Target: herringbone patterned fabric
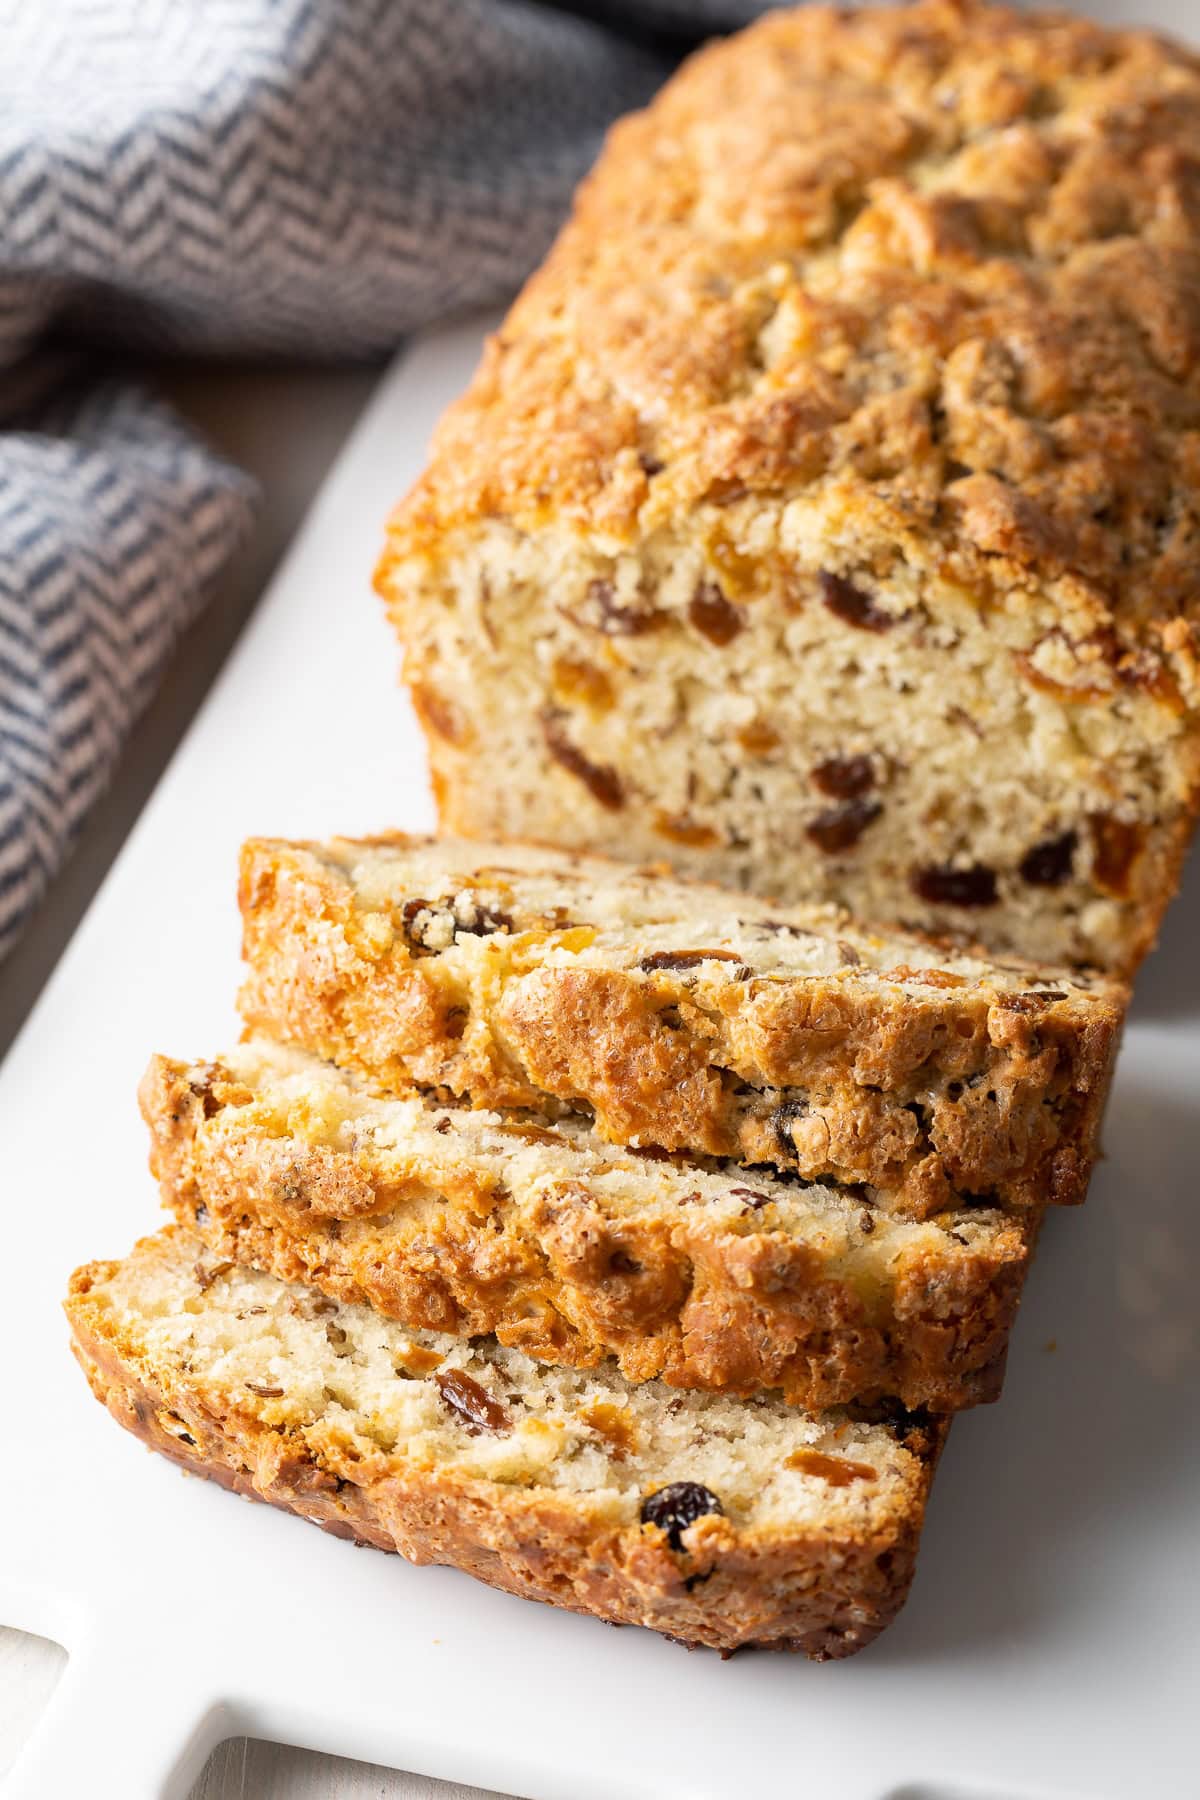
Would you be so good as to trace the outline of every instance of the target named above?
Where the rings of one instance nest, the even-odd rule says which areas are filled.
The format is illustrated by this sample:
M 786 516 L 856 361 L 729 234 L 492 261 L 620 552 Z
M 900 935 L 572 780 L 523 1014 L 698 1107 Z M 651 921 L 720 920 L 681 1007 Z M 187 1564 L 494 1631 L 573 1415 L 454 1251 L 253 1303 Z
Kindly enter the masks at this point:
M 251 484 L 189 435 L 153 396 L 107 373 L 117 352 L 158 351 L 361 359 L 389 352 L 410 328 L 455 309 L 504 297 L 543 253 L 610 117 L 647 97 L 688 35 L 741 23 L 761 7 L 748 0 L 308 0 L 0 0 L 0 601 L 0 956 L 10 948 L 105 780 L 179 633 L 196 613 L 251 517 Z

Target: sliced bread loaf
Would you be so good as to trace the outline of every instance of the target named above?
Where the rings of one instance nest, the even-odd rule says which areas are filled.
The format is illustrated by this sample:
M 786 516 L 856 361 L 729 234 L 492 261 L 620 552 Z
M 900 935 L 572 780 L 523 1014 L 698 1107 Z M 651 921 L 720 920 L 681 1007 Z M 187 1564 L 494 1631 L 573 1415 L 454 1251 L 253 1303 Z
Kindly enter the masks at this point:
M 1032 1211 L 1016 1221 L 993 1209 L 961 1210 L 918 1222 L 880 1212 L 856 1190 L 782 1180 L 737 1165 L 650 1159 L 599 1141 L 582 1121 L 446 1107 L 425 1097 L 377 1098 L 365 1080 L 294 1049 L 252 1040 L 216 1063 L 186 1065 L 155 1057 L 142 1083 L 141 1102 L 152 1137 L 152 1166 L 175 1216 L 202 1235 L 217 1259 L 248 1263 L 419 1327 L 496 1336 L 533 1356 L 586 1368 L 614 1354 L 626 1378 L 748 1394 L 763 1386 L 810 1407 L 892 1396 L 944 1412 L 995 1397 L 1037 1221 Z
M 404 645 L 405 675 L 429 748 L 441 822 L 449 830 L 671 860 L 686 871 L 790 899 L 837 898 L 859 916 L 965 930 L 998 950 L 1131 972 L 1153 942 L 1200 809 L 1200 201 L 1200 57 L 1140 30 L 1114 32 L 1061 11 L 957 0 L 774 9 L 753 28 L 690 59 L 649 108 L 617 124 L 554 249 L 487 346 L 478 374 L 439 426 L 429 468 L 393 516 L 377 582 Z
M 625 1384 L 609 1365 L 584 1373 L 547 1368 L 495 1343 L 413 1332 L 362 1307 L 340 1305 L 264 1274 L 215 1261 L 195 1236 L 172 1226 L 121 1261 L 92 1263 L 74 1274 L 67 1306 L 77 1356 L 95 1392 L 122 1425 L 184 1467 L 306 1517 L 334 1533 L 427 1562 L 450 1563 L 501 1589 L 724 1650 L 758 1642 L 823 1658 L 852 1654 L 891 1621 L 907 1594 L 933 1468 L 945 1429 L 918 1414 L 874 1422 L 846 1411 L 809 1414 L 768 1398 L 753 1402 Z
M 248 972 L 239 1004 L 251 1030 L 295 1043 L 401 1092 L 415 1082 L 494 1107 L 575 1107 L 593 1114 L 598 1134 L 619 1143 L 767 1163 L 806 1179 L 868 1184 L 874 1204 L 915 1217 L 979 1202 L 1012 1211 L 1083 1198 L 1122 1015 L 1124 990 L 1110 982 L 994 962 L 913 936 L 872 934 L 831 907 L 786 908 L 611 861 L 521 846 L 395 837 L 317 845 L 254 839 L 243 850 L 240 891 Z

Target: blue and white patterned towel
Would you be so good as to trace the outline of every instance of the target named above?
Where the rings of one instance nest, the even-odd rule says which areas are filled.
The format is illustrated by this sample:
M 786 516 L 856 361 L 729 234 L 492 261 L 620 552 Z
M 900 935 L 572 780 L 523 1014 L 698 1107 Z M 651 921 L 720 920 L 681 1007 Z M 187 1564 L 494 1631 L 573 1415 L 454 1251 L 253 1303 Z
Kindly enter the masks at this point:
M 382 356 L 411 328 L 459 307 L 501 299 L 542 255 L 609 118 L 646 98 L 690 38 L 746 21 L 761 0 L 192 0 L 0 0 L 0 868 L 0 956 L 10 949 L 105 781 L 180 632 L 195 615 L 248 525 L 255 497 L 248 479 L 195 440 L 160 401 L 112 372 L 128 351 L 353 359 Z

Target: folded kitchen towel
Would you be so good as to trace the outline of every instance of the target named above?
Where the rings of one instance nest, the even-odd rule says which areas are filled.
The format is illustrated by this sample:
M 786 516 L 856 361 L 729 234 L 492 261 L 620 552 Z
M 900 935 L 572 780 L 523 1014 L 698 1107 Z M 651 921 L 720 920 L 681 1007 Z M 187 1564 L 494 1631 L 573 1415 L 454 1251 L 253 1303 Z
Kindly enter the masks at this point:
M 10 949 L 112 767 L 181 630 L 195 615 L 251 519 L 253 485 L 200 442 L 150 393 L 120 372 L 132 355 L 202 354 L 358 359 L 382 356 L 412 327 L 462 307 L 501 299 L 541 257 L 611 117 L 646 98 L 691 40 L 744 22 L 762 7 L 748 0 L 306 0 L 53 0 L 0 0 L 0 670 L 0 956 Z

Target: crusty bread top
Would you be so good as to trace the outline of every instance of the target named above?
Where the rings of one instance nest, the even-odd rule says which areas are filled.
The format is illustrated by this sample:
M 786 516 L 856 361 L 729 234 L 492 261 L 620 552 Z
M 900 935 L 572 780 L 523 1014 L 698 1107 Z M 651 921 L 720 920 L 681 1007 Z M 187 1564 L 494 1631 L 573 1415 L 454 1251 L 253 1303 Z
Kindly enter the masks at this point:
M 691 59 L 649 109 L 618 124 L 553 253 L 490 345 L 472 388 L 441 426 L 431 469 L 392 519 L 392 560 L 436 550 L 440 535 L 464 521 L 508 519 L 524 531 L 555 523 L 621 547 L 701 514 L 715 564 L 737 577 L 742 506 L 812 502 L 819 536 L 839 536 L 849 519 L 863 568 L 884 571 L 899 556 L 983 605 L 1021 606 L 1048 583 L 1076 638 L 1115 622 L 1127 643 L 1174 620 L 1163 647 L 1187 652 L 1186 616 L 1200 591 L 1200 59 L 1148 33 L 959 0 L 922 0 L 912 7 L 783 11 Z
M 768 1171 L 712 1162 L 644 1157 L 599 1139 L 582 1120 L 446 1106 L 425 1095 L 381 1096 L 367 1080 L 297 1049 L 253 1037 L 215 1061 L 187 1065 L 153 1057 L 142 1083 L 141 1102 L 164 1173 L 173 1173 L 172 1149 L 182 1143 L 181 1170 L 219 1170 L 240 1196 L 258 1168 L 265 1186 L 274 1178 L 305 1218 L 344 1221 L 348 1238 L 360 1218 L 380 1237 L 391 1222 L 419 1221 L 418 1230 L 431 1230 L 439 1213 L 454 1212 L 482 1240 L 506 1209 L 524 1215 L 550 1239 L 554 1207 L 582 1201 L 588 1209 L 586 1233 L 597 1238 L 608 1225 L 619 1268 L 623 1224 L 633 1240 L 660 1224 L 674 1237 L 697 1231 L 718 1247 L 769 1239 L 778 1249 L 781 1284 L 788 1241 L 803 1244 L 826 1277 L 844 1281 L 864 1304 L 864 1318 L 885 1317 L 899 1282 L 930 1264 L 965 1277 L 987 1258 L 1021 1260 L 1022 1236 L 995 1208 L 974 1207 L 919 1223 L 872 1210 L 854 1189 L 779 1180 Z M 480 1281 L 491 1275 L 481 1251 Z
M 722 1504 L 706 1528 L 763 1538 L 804 1529 L 864 1538 L 919 1510 L 928 1480 L 927 1457 L 942 1435 L 935 1424 L 901 1413 L 895 1423 L 869 1422 L 848 1409 L 812 1414 L 770 1398 L 746 1403 L 701 1393 L 682 1394 L 655 1382 L 632 1388 L 608 1365 L 584 1371 L 546 1367 L 489 1339 L 468 1340 L 408 1329 L 361 1306 L 344 1306 L 268 1275 L 215 1260 L 196 1237 L 170 1226 L 120 1262 L 94 1263 L 76 1272 L 66 1308 L 77 1333 L 107 1343 L 166 1397 L 180 1385 L 204 1399 L 213 1416 L 239 1415 L 295 1437 L 317 1464 L 358 1484 L 425 1472 L 434 1491 L 439 1481 L 476 1481 L 518 1494 L 527 1504 L 548 1491 L 619 1526 L 637 1522 L 645 1495 L 675 1481 L 701 1482 Z
M 444 1087 L 480 1106 L 545 1108 L 548 1100 L 589 1110 L 608 1141 L 776 1164 L 810 1178 L 870 1183 L 878 1203 L 919 1216 L 984 1199 L 1022 1208 L 1083 1198 L 1121 1018 L 1125 990 L 1098 977 L 1063 977 L 1043 968 L 1002 965 L 916 937 L 873 934 L 833 908 L 788 908 L 626 864 L 521 846 L 397 836 L 316 844 L 252 839 L 242 849 L 240 891 L 248 972 L 238 1003 L 252 1032 L 301 1046 L 396 1091 Z
M 773 1388 L 796 1405 L 820 1406 L 892 1396 L 942 1412 L 993 1398 L 1037 1223 L 976 1206 L 920 1222 L 879 1211 L 859 1190 L 777 1180 L 762 1169 L 632 1152 L 603 1143 L 582 1121 L 451 1107 L 425 1096 L 380 1097 L 370 1082 L 300 1051 L 253 1038 L 218 1061 L 189 1065 L 153 1057 L 139 1092 L 165 1204 L 221 1257 L 315 1285 L 337 1300 L 367 1304 L 412 1326 L 496 1337 L 534 1357 L 581 1367 L 615 1356 L 626 1379 L 745 1394 Z

